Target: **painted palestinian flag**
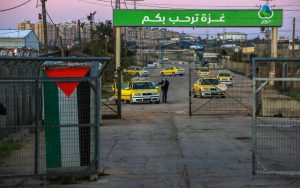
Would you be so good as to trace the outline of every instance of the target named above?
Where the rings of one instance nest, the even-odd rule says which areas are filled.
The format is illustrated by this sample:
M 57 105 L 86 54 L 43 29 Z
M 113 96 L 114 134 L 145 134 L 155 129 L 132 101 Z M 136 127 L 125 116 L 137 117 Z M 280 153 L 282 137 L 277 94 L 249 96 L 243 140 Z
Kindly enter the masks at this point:
M 88 124 L 89 122 L 90 87 L 87 83 L 71 82 L 52 82 L 48 83 L 44 83 L 43 87 L 44 103 L 44 111 L 46 146 L 46 168 L 75 167 L 81 166 L 89 164 L 90 154 L 90 131 L 89 127 L 79 127 L 73 125 L 84 124 Z M 63 66 L 59 67 L 46 66 L 43 72 L 43 76 L 51 78 L 60 77 L 77 77 L 81 78 L 86 76 L 89 72 L 91 68 L 90 66 L 74 67 Z M 83 103 L 86 106 L 82 107 Z

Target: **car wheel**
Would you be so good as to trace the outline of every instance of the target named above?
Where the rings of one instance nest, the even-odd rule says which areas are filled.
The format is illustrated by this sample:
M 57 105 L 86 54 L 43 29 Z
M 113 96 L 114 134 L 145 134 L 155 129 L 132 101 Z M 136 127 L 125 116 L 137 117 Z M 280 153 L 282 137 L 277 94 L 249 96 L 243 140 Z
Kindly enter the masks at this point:
M 197 96 L 195 90 L 193 88 L 193 97 L 196 98 L 197 98 Z
M 135 77 L 136 76 L 140 76 L 139 73 L 136 73 Z
M 160 102 L 161 101 L 156 101 L 155 104 L 159 104 Z
M 164 76 L 164 74 L 165 73 L 161 72 L 161 76 Z
M 182 76 L 183 76 L 183 74 L 179 75 Z

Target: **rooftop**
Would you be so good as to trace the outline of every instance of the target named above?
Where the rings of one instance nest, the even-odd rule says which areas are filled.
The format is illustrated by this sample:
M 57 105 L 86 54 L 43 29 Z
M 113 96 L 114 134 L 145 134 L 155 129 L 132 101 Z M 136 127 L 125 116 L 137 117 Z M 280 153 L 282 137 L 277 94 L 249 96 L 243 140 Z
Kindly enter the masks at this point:
M 226 33 L 222 33 L 221 35 L 225 35 L 223 34 L 230 35 L 247 35 L 247 34 L 239 32 L 224 32 Z
M 24 30 L 8 29 L 2 29 L 4 30 L 0 30 L 0 38 L 24 38 L 32 32 L 32 30 Z

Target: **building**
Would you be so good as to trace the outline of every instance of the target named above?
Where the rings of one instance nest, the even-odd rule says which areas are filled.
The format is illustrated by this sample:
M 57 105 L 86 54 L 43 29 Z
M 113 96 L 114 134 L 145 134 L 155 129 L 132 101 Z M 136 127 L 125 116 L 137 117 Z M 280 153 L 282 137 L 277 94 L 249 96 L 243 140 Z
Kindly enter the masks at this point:
M 220 39 L 223 40 L 241 41 L 244 40 L 244 41 L 247 40 L 247 34 L 239 32 L 225 32 L 221 34 L 220 35 Z
M 174 31 L 168 30 L 164 28 L 160 29 L 159 28 L 143 27 L 136 28 L 134 27 L 127 27 L 126 30 L 126 42 L 131 44 L 134 43 L 136 47 L 144 49 L 155 48 L 155 46 L 167 43 L 170 43 L 170 40 L 178 40 L 181 38 L 180 37 L 179 33 Z
M 34 49 L 39 50 L 39 42 L 37 37 L 33 31 L 31 30 L 0 30 L 0 48 L 23 48 Z
M 69 21 L 69 22 L 58 23 L 54 25 L 54 24 L 47 23 L 47 30 L 48 44 L 50 47 L 53 46 L 57 46 L 61 45 L 59 43 L 60 37 L 62 38 L 62 42 L 64 47 L 71 46 L 77 43 L 78 43 L 79 39 L 78 33 L 78 26 L 76 22 Z M 30 29 L 34 31 L 39 40 L 41 44 L 44 44 L 44 37 L 43 26 L 42 21 L 36 23 L 32 23 L 28 20 L 24 20 L 24 21 L 18 24 L 17 28 L 21 30 Z M 90 25 L 85 23 L 82 23 L 80 28 L 81 34 L 81 39 L 84 43 L 90 40 Z

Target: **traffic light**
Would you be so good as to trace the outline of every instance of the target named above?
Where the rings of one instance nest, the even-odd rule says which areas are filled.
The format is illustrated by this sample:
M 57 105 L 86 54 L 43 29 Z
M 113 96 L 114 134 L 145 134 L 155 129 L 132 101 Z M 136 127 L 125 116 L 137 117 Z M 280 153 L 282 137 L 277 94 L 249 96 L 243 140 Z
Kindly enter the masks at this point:
M 42 20 L 42 14 L 39 13 L 38 15 L 38 19 L 41 20 Z

